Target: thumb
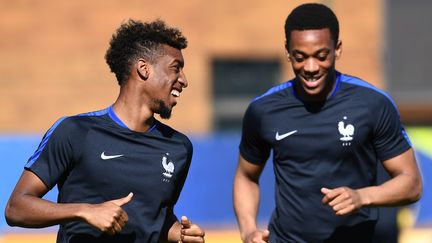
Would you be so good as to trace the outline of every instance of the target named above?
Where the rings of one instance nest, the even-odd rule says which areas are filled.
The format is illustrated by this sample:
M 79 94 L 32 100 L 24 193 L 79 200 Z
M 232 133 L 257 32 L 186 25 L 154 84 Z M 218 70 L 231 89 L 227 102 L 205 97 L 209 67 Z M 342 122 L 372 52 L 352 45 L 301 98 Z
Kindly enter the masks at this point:
M 192 224 L 192 223 L 186 216 L 182 216 L 181 218 L 181 222 L 182 228 L 190 228 Z
M 323 187 L 322 189 L 321 187 L 321 192 L 326 195 L 327 194 L 333 190 Z
M 264 230 L 262 237 L 262 241 L 263 239 L 264 241 L 268 242 L 269 238 L 269 234 L 270 234 L 269 230 L 265 229 L 267 230 Z
M 112 200 L 112 202 L 118 206 L 121 206 L 127 203 L 132 200 L 133 194 L 131 191 L 126 197 L 120 198 L 121 199 Z

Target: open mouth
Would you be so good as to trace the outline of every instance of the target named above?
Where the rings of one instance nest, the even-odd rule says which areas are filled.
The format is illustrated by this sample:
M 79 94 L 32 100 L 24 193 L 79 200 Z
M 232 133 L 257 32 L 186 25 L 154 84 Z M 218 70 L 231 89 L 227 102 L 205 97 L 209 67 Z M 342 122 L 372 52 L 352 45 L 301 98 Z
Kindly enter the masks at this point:
M 175 97 L 179 97 L 180 95 L 180 91 L 174 89 L 171 91 L 171 95 Z
M 320 76 L 302 76 L 303 82 L 306 87 L 311 89 L 315 88 L 320 85 L 323 76 L 322 75 Z

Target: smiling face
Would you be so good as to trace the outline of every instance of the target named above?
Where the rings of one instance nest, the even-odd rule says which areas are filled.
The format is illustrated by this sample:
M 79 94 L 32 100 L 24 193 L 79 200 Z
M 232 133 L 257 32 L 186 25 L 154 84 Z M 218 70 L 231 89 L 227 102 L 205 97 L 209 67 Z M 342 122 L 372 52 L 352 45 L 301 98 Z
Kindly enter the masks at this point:
M 289 59 L 292 64 L 293 70 L 296 76 L 296 90 L 302 99 L 307 100 L 325 100 L 332 90 L 336 79 L 335 70 L 335 60 L 341 55 L 341 42 L 339 41 L 335 47 L 331 34 L 328 28 L 323 29 L 303 30 L 295 30 L 291 32 L 288 54 Z
M 184 72 L 183 73 L 184 61 L 183 56 L 180 50 L 166 45 L 162 45 L 163 55 L 158 58 L 150 66 L 150 70 L 148 80 L 147 93 L 150 98 L 150 102 L 149 106 L 152 111 L 159 114 L 162 118 L 166 119 L 170 118 L 172 109 L 177 103 L 177 99 L 180 95 L 183 89 L 187 87 L 188 84 Z

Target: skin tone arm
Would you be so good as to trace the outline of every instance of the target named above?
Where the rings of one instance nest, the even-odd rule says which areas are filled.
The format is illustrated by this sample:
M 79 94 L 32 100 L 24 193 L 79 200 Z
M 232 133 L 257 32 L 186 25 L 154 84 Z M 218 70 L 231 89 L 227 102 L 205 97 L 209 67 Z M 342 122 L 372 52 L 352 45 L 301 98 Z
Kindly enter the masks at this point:
M 205 237 L 205 233 L 198 225 L 191 223 L 193 222 L 186 217 L 187 216 L 182 216 L 180 222 L 175 222 L 168 232 L 168 239 L 170 242 L 187 243 L 203 243 L 205 242 L 204 235 Z
M 22 174 L 7 204 L 5 211 L 5 215 L 7 222 L 10 226 L 17 226 L 31 228 L 40 228 L 55 225 L 63 222 L 76 221 L 83 221 L 97 228 L 105 233 L 113 235 L 119 233 L 125 225 L 128 220 L 128 214 L 120 207 L 132 200 L 133 194 L 131 193 L 123 198 L 113 200 L 98 204 L 74 203 L 69 203 L 65 204 L 55 203 L 42 199 L 48 190 L 44 183 L 32 172 L 25 170 Z
M 381 185 L 362 188 L 356 190 L 346 187 L 333 188 L 333 189 L 324 188 L 320 189 L 324 196 L 322 202 L 332 207 L 336 215 L 346 215 L 362 207 L 369 206 L 400 206 L 415 202 L 420 198 L 422 191 L 422 182 L 420 173 L 415 159 L 413 150 L 411 149 L 395 157 L 383 162 L 383 166 L 392 178 Z
M 268 242 L 269 230 L 261 230 L 257 228 L 256 219 L 258 210 L 260 193 L 259 190 L 259 178 L 265 165 L 258 165 L 250 163 L 240 155 L 239 157 L 238 166 L 235 174 L 233 192 L 234 208 L 239 226 L 242 241 L 246 243 L 261 243 Z

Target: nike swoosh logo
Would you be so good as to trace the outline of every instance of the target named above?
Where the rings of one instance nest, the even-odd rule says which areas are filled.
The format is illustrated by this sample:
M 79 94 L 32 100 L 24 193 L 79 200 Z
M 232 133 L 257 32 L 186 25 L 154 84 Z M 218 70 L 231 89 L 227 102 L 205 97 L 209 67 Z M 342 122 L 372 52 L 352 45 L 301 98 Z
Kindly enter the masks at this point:
M 105 160 L 112 159 L 120 157 L 124 156 L 122 155 L 124 154 L 116 155 L 105 155 L 105 152 L 102 152 L 101 157 L 101 159 Z
M 293 130 L 293 131 L 283 134 L 279 135 L 279 132 L 276 133 L 275 139 L 278 140 L 278 141 L 283 139 L 297 132 L 297 130 Z

